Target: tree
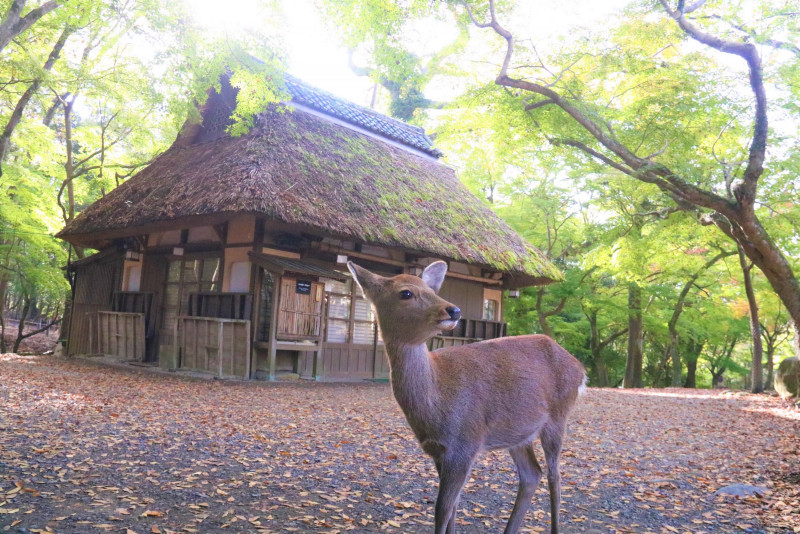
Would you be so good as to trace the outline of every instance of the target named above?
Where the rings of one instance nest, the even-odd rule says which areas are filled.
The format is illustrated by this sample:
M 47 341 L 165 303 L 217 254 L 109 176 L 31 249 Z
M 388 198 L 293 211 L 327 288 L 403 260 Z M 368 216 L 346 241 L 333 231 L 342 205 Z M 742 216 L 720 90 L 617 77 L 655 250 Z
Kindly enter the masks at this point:
M 800 289 L 793 266 L 784 251 L 795 245 L 780 243 L 773 221 L 764 218 L 767 206 L 781 216 L 789 212 L 796 218 L 796 208 L 776 204 L 774 183 L 785 179 L 785 166 L 794 166 L 794 134 L 768 136 L 766 83 L 777 85 L 785 92 L 797 91 L 796 67 L 800 54 L 792 43 L 800 30 L 779 2 L 766 3 L 753 10 L 744 2 L 711 3 L 700 0 L 688 8 L 682 0 L 676 4 L 661 0 L 655 10 L 652 2 L 633 3 L 613 28 L 583 34 L 552 54 L 543 53 L 532 40 L 515 40 L 513 5 L 489 2 L 449 3 L 455 24 L 470 22 L 477 28 L 489 30 L 503 39 L 504 47 L 494 82 L 516 101 L 517 114 L 527 118 L 527 126 L 514 131 L 532 144 L 548 143 L 576 165 L 597 162 L 621 175 L 656 187 L 675 206 L 692 214 L 700 224 L 713 225 L 740 246 L 749 260 L 760 269 L 786 307 L 795 327 L 800 329 Z M 771 112 L 780 117 L 793 117 L 798 110 L 791 98 L 773 97 Z M 369 12 L 350 11 L 352 23 L 369 26 Z M 404 14 L 409 21 L 419 14 L 420 2 L 411 2 Z M 766 65 L 758 47 L 774 51 Z M 768 140 L 772 143 L 770 166 L 765 168 Z M 725 176 L 719 172 L 719 160 L 732 169 Z M 747 18 L 760 17 L 758 24 L 751 24 Z M 749 83 L 742 85 L 742 70 Z
M 761 297 L 760 310 L 760 330 L 766 352 L 766 374 L 763 388 L 769 390 L 774 388 L 774 374 L 776 359 L 781 347 L 791 341 L 792 330 L 787 313 L 780 301 L 768 292 L 758 291 Z
M 274 39 L 275 25 L 264 23 L 261 34 L 242 32 L 234 36 L 212 36 L 190 24 L 184 3 L 155 0 L 90 0 L 79 2 L 46 2 L 30 10 L 25 0 L 0 1 L 0 49 L 3 55 L 0 71 L 0 304 L 12 300 L 24 318 L 26 309 L 33 314 L 45 304 L 55 313 L 54 298 L 63 299 L 65 283 L 62 268 L 75 255 L 50 236 L 87 205 L 112 189 L 169 145 L 186 120 L 198 120 L 197 105 L 203 103 L 211 87 L 220 88 L 220 75 L 229 72 L 232 84 L 239 89 L 231 132 L 239 136 L 253 124 L 253 118 L 269 104 L 283 99 L 282 85 L 283 57 Z
M 690 275 L 684 284 L 682 289 L 674 305 L 672 314 L 669 320 L 668 325 L 669 339 L 665 353 L 665 361 L 672 361 L 672 386 L 680 386 L 682 381 L 682 372 L 677 325 L 680 317 L 684 309 L 686 299 L 700 275 L 724 257 L 732 255 L 732 252 L 721 251 L 711 258 L 696 271 Z M 697 354 L 696 348 L 697 342 L 694 338 L 690 338 L 690 354 Z M 693 384 L 694 379 L 690 380 Z
M 767 143 L 767 102 L 760 55 L 756 45 L 741 38 L 723 38 L 701 28 L 687 18 L 688 13 L 682 0 L 673 8 L 664 0 L 660 0 L 666 14 L 673 19 L 688 37 L 709 48 L 737 56 L 746 62 L 754 101 L 754 120 L 747 161 L 740 180 L 733 185 L 725 184 L 733 190 L 734 202 L 718 194 L 710 187 L 701 187 L 681 172 L 658 160 L 658 151 L 646 156 L 637 155 L 640 151 L 630 147 L 602 117 L 601 110 L 585 100 L 573 98 L 575 93 L 555 91 L 550 84 L 510 77 L 509 70 L 515 49 L 514 36 L 499 23 L 493 0 L 489 0 L 487 20 L 479 21 L 467 5 L 468 14 L 478 28 L 489 28 L 505 39 L 508 47 L 496 80 L 498 85 L 522 91 L 521 102 L 529 95 L 538 95 L 546 99 L 528 103 L 525 107 L 555 105 L 572 118 L 596 142 L 596 149 L 580 139 L 548 136 L 552 143 L 572 147 L 637 180 L 655 185 L 681 208 L 697 212 L 701 223 L 715 225 L 741 247 L 746 255 L 765 275 L 791 315 L 796 329 L 800 329 L 800 286 L 790 264 L 756 214 L 756 196 L 759 178 L 763 175 Z M 699 9 L 705 2 L 698 2 L 691 10 Z

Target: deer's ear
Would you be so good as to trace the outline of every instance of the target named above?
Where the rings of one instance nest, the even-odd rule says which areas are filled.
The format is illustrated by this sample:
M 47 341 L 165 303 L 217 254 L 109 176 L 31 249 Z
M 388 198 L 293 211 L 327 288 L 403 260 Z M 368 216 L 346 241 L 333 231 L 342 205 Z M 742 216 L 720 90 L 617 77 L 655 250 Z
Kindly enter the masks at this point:
M 436 261 L 427 266 L 424 270 L 421 276 L 422 280 L 433 290 L 438 293 L 445 278 L 447 270 L 447 263 L 443 261 Z
M 347 266 L 352 274 L 354 279 L 359 285 L 366 295 L 379 283 L 378 276 L 364 268 L 357 265 L 350 261 L 348 261 Z

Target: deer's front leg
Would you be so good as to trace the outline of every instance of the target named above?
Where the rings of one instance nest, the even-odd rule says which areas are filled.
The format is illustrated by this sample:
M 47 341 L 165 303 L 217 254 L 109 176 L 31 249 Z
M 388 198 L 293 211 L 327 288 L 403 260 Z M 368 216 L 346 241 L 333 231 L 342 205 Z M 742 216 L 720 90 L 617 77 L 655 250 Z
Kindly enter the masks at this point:
M 445 455 L 436 461 L 440 479 L 439 489 L 435 509 L 435 534 L 454 534 L 456 510 L 461 491 L 469 475 L 474 458 L 474 454 L 470 455 Z

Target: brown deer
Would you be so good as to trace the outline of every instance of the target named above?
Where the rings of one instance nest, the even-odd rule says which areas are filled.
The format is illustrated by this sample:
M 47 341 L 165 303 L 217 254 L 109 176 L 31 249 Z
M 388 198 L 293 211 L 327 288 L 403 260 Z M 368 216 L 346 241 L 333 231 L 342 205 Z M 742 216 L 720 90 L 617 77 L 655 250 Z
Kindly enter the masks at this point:
M 518 471 L 520 482 L 514 507 L 505 529 L 506 534 L 517 532 L 541 478 L 542 471 L 534 455 L 534 440 L 540 437 L 546 458 L 550 499 L 551 534 L 557 534 L 560 502 L 559 460 L 568 415 L 587 379 L 581 363 L 548 336 L 536 335 L 502 338 L 429 352 L 425 342 L 439 332 L 455 328 L 460 318 L 460 309 L 437 295 L 445 277 L 448 264 L 438 261 L 429 265 L 420 277 L 402 274 L 391 278 L 379 276 L 348 261 L 348 267 L 375 309 L 390 363 L 392 391 L 424 451 L 433 458 L 440 480 L 435 510 L 435 534 L 454 534 L 457 503 L 476 456 L 483 450 L 508 449 Z

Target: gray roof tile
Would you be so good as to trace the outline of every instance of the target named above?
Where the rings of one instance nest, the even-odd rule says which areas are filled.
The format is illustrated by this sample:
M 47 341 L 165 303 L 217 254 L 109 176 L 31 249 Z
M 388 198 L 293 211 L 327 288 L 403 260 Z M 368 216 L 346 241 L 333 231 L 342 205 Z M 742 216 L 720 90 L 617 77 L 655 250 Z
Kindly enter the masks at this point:
M 427 136 L 422 128 L 409 124 L 339 98 L 329 93 L 311 86 L 292 76 L 285 74 L 286 87 L 292 96 L 292 101 L 299 103 L 338 119 L 366 129 L 387 138 L 421 151 L 438 158 L 444 154 L 434 147 L 431 139 Z

